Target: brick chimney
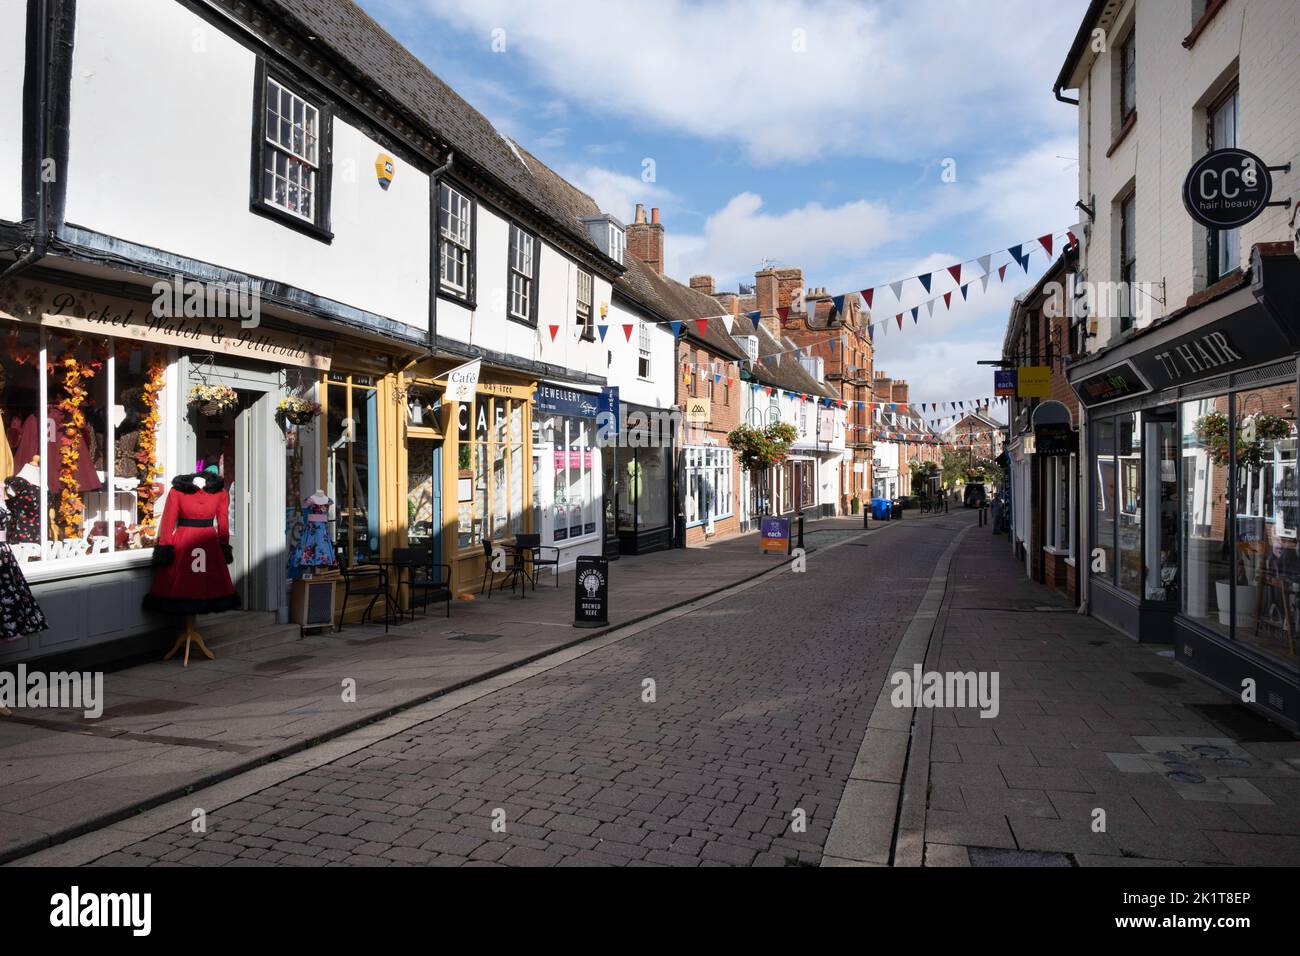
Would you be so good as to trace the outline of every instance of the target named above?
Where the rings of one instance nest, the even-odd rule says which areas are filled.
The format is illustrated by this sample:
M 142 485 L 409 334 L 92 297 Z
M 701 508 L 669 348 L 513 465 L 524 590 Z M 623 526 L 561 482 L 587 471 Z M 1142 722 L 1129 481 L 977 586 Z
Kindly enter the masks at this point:
M 790 307 L 796 295 L 803 287 L 803 273 L 800 267 L 761 270 L 755 274 L 755 290 L 756 306 L 761 316 L 762 323 L 775 338 L 780 339 L 782 335 L 781 323 L 776 311 L 778 307 Z
M 908 383 L 904 380 L 899 379 L 893 382 L 891 401 L 898 404 L 906 404 L 909 400 L 909 388 Z
M 658 207 L 651 209 L 651 219 L 647 223 L 644 205 L 637 203 L 634 222 L 628 226 L 626 232 L 627 252 L 633 255 L 656 273 L 662 275 L 664 267 L 664 227 L 659 221 L 659 211 Z
M 715 283 L 714 279 L 711 275 L 703 274 L 691 276 L 689 282 L 690 288 L 710 296 L 715 295 Z

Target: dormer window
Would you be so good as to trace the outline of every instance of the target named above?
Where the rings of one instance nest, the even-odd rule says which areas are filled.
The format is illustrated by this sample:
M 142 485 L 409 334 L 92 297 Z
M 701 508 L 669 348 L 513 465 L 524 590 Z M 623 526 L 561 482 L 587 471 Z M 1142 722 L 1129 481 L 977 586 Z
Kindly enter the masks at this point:
M 612 216 L 605 214 L 581 217 L 580 220 L 587 229 L 592 242 L 607 256 L 620 264 L 624 263 L 626 247 L 626 234 L 624 225 Z

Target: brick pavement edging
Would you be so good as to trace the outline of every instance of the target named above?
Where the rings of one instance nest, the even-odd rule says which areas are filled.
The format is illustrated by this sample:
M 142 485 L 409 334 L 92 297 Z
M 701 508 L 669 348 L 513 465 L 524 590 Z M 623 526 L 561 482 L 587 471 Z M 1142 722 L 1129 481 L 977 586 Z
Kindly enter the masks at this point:
M 904 787 L 909 775 L 916 709 L 895 707 L 891 700 L 891 685 L 887 676 L 876 701 L 854 765 L 834 817 L 823 855 L 822 866 L 889 866 L 900 852 L 910 864 L 919 849 L 914 826 L 902 827 L 912 821 L 902 819 Z M 950 566 L 971 525 L 958 532 L 937 563 L 926 590 L 898 646 L 888 672 L 910 671 L 914 664 L 926 661 L 946 594 Z M 895 832 L 900 844 L 895 851 Z M 921 753 L 928 754 L 928 741 Z M 924 800 L 921 806 L 923 828 Z
M 443 687 L 419 698 L 366 716 L 325 735 L 295 742 L 274 752 L 209 773 L 190 784 L 136 805 L 133 809 L 111 814 L 4 853 L 0 864 L 58 866 L 83 865 L 155 833 L 189 822 L 193 808 L 200 805 L 208 813 L 317 767 L 336 761 L 376 742 L 400 734 L 473 701 L 616 642 L 760 584 L 764 578 L 785 568 L 792 558 L 771 567 L 685 599 L 678 603 L 605 628 L 589 630 L 563 645 Z M 828 551 L 887 529 L 891 524 L 856 531 L 848 537 L 809 549 L 808 554 Z

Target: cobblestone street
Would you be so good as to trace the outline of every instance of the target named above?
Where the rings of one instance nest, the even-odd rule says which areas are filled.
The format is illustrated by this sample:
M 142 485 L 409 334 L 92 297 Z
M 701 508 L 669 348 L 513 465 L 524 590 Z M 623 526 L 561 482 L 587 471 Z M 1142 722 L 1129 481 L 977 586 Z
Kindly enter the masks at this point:
M 751 865 L 816 864 L 899 635 L 907 625 L 938 557 L 956 530 L 975 519 L 969 514 L 916 520 L 809 557 L 807 573 L 769 576 L 765 585 L 589 654 L 396 736 L 207 814 L 207 834 L 194 834 L 186 824 L 104 857 L 100 863 L 442 865 L 494 862 L 510 865 L 592 864 Z M 807 813 L 806 833 L 792 832 L 792 813 Z M 655 700 L 642 701 L 645 681 L 654 681 Z M 493 832 L 494 811 L 505 832 Z

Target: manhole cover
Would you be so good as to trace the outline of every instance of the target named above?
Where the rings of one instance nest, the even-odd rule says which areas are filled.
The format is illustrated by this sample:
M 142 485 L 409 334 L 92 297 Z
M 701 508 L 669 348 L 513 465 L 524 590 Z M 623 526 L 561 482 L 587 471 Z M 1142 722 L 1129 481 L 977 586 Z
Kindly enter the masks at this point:
M 1071 854 L 1057 852 L 1017 850 L 1001 848 L 971 847 L 967 849 L 972 867 L 1073 867 L 1075 863 Z
M 1197 784 L 1204 783 L 1206 778 L 1199 774 L 1188 771 L 1175 771 L 1167 774 L 1168 778 L 1176 782 L 1190 784 Z
M 502 635 L 494 634 L 479 634 L 468 633 L 464 634 L 451 635 L 450 640 L 465 641 L 477 643 L 483 643 L 492 641 L 497 639 Z
M 1174 675 L 1161 672 L 1134 672 L 1133 676 L 1151 686 L 1164 689 L 1172 688 L 1184 684 L 1185 680 Z
M 1225 749 L 1216 745 L 1200 744 L 1202 745 L 1193 745 L 1190 749 L 1204 757 L 1213 758 L 1224 757 L 1228 756 L 1228 751 Z

